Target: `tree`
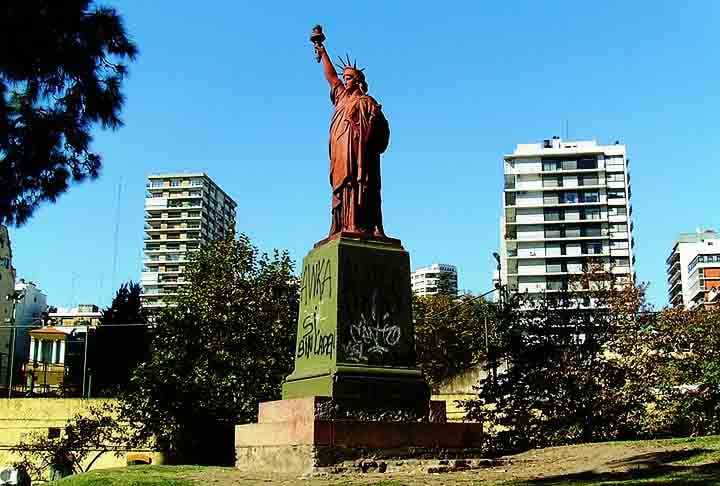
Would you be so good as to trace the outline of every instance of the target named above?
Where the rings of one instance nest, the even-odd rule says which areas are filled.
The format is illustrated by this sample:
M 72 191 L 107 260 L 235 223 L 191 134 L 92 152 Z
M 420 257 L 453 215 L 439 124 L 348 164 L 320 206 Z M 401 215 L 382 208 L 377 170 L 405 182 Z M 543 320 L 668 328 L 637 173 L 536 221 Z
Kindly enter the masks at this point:
M 0 224 L 23 224 L 42 201 L 53 201 L 68 189 L 69 182 L 98 177 L 102 157 L 90 149 L 92 125 L 100 124 L 104 128 L 116 129 L 121 126 L 120 113 L 124 100 L 121 87 L 128 68 L 122 62 L 136 58 L 137 47 L 129 40 L 120 17 L 114 9 L 103 7 L 91 9 L 91 0 L 68 0 L 61 2 L 46 0 L 9 0 L 4 3 L 0 17 L 0 188 Z
M 427 296 L 413 296 L 413 317 L 415 321 L 415 335 L 418 364 L 432 387 L 436 386 L 443 380 L 471 368 L 484 360 L 487 345 L 486 330 L 494 326 L 494 311 L 491 305 L 483 300 L 468 296 L 457 298 L 447 295 L 440 294 Z
M 20 465 L 36 480 L 45 479 L 48 469 L 61 476 L 88 471 L 102 455 L 121 451 L 125 442 L 124 430 L 116 418 L 117 411 L 112 405 L 105 404 L 92 407 L 85 413 L 77 414 L 68 420 L 63 428 L 58 434 L 51 437 L 47 431 L 32 433 L 11 450 L 20 456 Z
M 496 448 L 508 450 L 634 437 L 638 434 L 637 417 L 643 413 L 644 405 L 639 396 L 630 392 L 626 386 L 630 377 L 627 368 L 607 358 L 608 346 L 625 321 L 633 319 L 644 305 L 643 289 L 631 287 L 620 288 L 611 275 L 588 272 L 570 286 L 570 290 L 546 294 L 539 298 L 506 303 L 504 312 L 509 315 L 500 321 L 497 346 L 507 366 L 493 381 L 490 377 L 482 382 L 479 399 L 464 403 L 469 418 L 488 422 L 496 427 Z M 597 306 L 591 310 L 584 305 L 591 301 Z M 586 289 L 581 294 L 576 289 Z
M 101 321 L 95 332 L 89 358 L 92 378 L 92 393 L 97 396 L 114 396 L 121 392 L 129 384 L 132 373 L 139 363 L 147 358 L 149 350 L 149 332 L 147 328 L 147 312 L 142 306 L 141 297 L 142 288 L 138 283 L 130 281 L 121 285 L 108 308 L 103 310 Z
M 142 288 L 140 283 L 130 281 L 121 285 L 112 301 L 110 306 L 102 311 L 101 325 L 136 323 L 147 323 L 147 312 L 142 306 L 141 296 Z
M 665 309 L 660 312 L 643 314 L 623 327 L 622 331 L 610 345 L 612 359 L 625 369 L 630 378 L 625 386 L 646 403 L 646 409 L 640 421 L 642 435 L 649 437 L 666 437 L 716 434 L 720 433 L 720 309 L 700 306 L 689 310 L 679 307 Z
M 185 275 L 188 284 L 181 286 L 173 305 L 160 313 L 154 329 L 150 357 L 136 369 L 129 392 L 122 398 L 123 417 L 136 427 L 135 444 L 155 438 L 158 447 L 166 451 L 172 460 L 199 463 L 232 462 L 233 425 L 256 420 L 258 402 L 279 398 L 281 381 L 291 372 L 298 309 L 299 285 L 287 252 L 273 252 L 272 256 L 260 252 L 243 234 L 236 241 L 233 236 L 207 244 L 194 254 Z M 213 457 L 213 444 L 229 457 Z

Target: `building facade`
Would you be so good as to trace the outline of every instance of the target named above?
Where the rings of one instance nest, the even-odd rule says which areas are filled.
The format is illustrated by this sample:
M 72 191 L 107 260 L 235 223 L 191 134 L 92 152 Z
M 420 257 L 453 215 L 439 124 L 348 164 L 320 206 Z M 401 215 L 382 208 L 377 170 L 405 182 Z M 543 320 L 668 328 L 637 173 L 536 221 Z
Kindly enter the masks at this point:
M 236 203 L 204 173 L 190 173 L 186 174 L 162 174 L 148 176 L 145 204 L 145 238 L 143 268 L 141 277 L 143 306 L 151 311 L 165 306 L 167 297 L 176 294 L 179 286 L 184 284 L 184 270 L 190 253 L 197 250 L 201 244 L 224 237 L 234 227 Z
M 12 303 L 6 296 L 12 294 L 15 286 L 15 271 L 12 265 L 12 252 L 8 229 L 4 226 L 0 224 L 0 324 L 4 324 L 9 321 L 11 317 Z
M 48 324 L 53 327 L 64 326 L 95 326 L 99 325 L 102 318 L 102 313 L 98 306 L 93 304 L 79 304 L 76 308 L 64 309 L 60 308 L 48 313 Z
M 711 290 L 720 287 L 720 234 L 713 230 L 699 230 L 694 233 L 684 233 L 679 235 L 666 262 L 667 267 L 668 293 L 669 302 L 673 306 L 683 306 L 690 308 L 702 303 L 714 300 L 714 294 L 710 294 Z
M 635 266 L 630 177 L 625 146 L 618 143 L 611 145 L 598 145 L 596 141 L 567 141 L 555 137 L 536 144 L 519 144 L 513 153 L 504 157 L 504 179 L 503 210 L 501 218 L 501 260 L 500 281 L 509 291 L 538 296 L 544 293 L 571 290 L 580 293 L 586 289 L 577 277 L 589 269 L 602 269 L 613 274 L 617 283 L 622 286 L 635 280 Z M 583 297 L 582 306 L 591 307 L 595 304 Z
M 415 294 L 423 296 L 430 295 L 444 294 L 456 296 L 458 292 L 458 277 L 457 268 L 452 265 L 434 263 L 429 266 L 420 268 L 411 273 L 411 279 L 412 289 Z
M 10 329 L 10 337 L 7 352 L 6 365 L 3 371 L 3 385 L 9 385 L 12 374 L 13 390 L 23 385 L 19 383 L 20 371 L 29 351 L 31 329 L 42 327 L 44 314 L 47 309 L 47 299 L 44 293 L 39 289 L 35 283 L 19 279 L 15 285 L 15 294 L 17 298 L 14 304 L 14 318 L 11 322 L 17 327 Z

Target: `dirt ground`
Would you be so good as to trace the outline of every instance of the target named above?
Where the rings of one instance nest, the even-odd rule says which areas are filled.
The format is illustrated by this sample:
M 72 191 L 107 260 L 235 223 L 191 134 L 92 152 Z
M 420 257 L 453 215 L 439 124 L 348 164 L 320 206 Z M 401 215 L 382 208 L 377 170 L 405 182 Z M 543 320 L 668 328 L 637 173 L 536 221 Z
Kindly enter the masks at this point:
M 606 480 L 623 478 L 628 475 L 636 476 L 644 471 L 672 472 L 681 468 L 700 467 L 704 464 L 720 462 L 720 451 L 706 449 L 703 444 L 688 441 L 673 444 L 645 443 L 608 443 L 549 448 L 501 458 L 497 463 L 481 467 L 475 462 L 471 462 L 473 468 L 468 470 L 432 473 L 427 470 L 440 467 L 437 460 L 414 463 L 411 468 L 406 461 L 402 467 L 395 467 L 393 461 L 388 461 L 388 469 L 386 473 L 348 471 L 339 473 L 315 475 L 311 478 L 249 474 L 234 470 L 214 470 L 188 476 L 199 483 L 218 486 L 271 484 L 294 485 L 339 485 L 385 483 L 390 485 L 451 484 L 470 484 L 512 481 L 525 482 L 560 482 L 594 478 Z

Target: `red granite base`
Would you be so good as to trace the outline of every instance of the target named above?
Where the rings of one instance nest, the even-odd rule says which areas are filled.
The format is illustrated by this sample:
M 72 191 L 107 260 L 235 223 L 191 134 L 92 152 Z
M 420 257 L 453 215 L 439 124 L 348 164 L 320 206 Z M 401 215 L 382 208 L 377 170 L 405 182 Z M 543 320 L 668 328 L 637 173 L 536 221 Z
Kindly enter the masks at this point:
M 332 466 L 346 460 L 365 458 L 377 458 L 410 457 L 461 454 L 465 451 L 473 451 L 475 456 L 482 449 L 483 437 L 482 425 L 475 423 L 413 422 L 396 422 L 337 419 L 326 419 L 318 415 L 318 405 L 323 397 L 310 397 L 261 403 L 257 424 L 238 425 L 235 431 L 236 467 L 243 470 L 305 474 L 321 468 Z M 444 402 L 434 402 L 431 408 L 444 407 Z

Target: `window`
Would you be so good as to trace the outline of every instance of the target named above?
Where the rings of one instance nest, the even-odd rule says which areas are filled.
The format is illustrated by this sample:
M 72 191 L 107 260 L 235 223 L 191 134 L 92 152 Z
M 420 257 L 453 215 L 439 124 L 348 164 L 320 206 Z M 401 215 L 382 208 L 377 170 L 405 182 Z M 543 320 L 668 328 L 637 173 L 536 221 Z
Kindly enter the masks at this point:
M 601 212 L 600 208 L 584 208 L 581 213 L 582 216 L 581 219 L 588 220 L 597 220 L 601 219 Z
M 565 237 L 580 237 L 581 235 L 581 230 L 579 226 L 567 226 L 565 229 Z
M 170 186 L 173 187 L 179 187 L 180 185 L 180 180 L 175 180 L 177 179 L 170 181 Z
M 553 160 L 549 159 L 547 160 L 543 160 L 543 171 L 555 171 L 560 169 L 560 162 L 557 160 Z
M 156 181 L 154 180 L 150 182 L 150 187 L 154 188 L 163 187 L 163 182 L 161 181 Z
M 601 228 L 602 227 L 593 225 L 594 226 L 588 226 L 584 228 L 583 229 L 583 236 L 601 236 Z
M 567 271 L 566 265 L 563 261 L 559 260 L 546 260 L 546 273 L 558 273 Z
M 579 185 L 581 186 L 598 185 L 599 181 L 597 175 L 580 175 L 579 178 Z
M 611 243 L 611 248 L 616 249 L 626 249 L 629 247 L 628 242 L 627 240 L 613 240 Z
M 516 194 L 514 193 L 505 193 L 505 202 L 506 206 L 512 206 L 516 205 Z
M 558 277 L 549 277 L 547 281 L 547 290 L 552 290 L 556 291 L 563 290 L 567 290 L 567 283 L 568 283 L 566 278 Z
M 625 196 L 625 191 L 623 190 L 608 190 L 607 195 L 608 199 L 613 199 L 624 198 Z
M 611 173 L 607 174 L 607 181 L 610 182 L 624 182 L 625 178 L 624 173 L 620 172 L 621 173 Z
M 191 184 L 193 186 L 201 186 L 203 185 L 202 180 L 203 179 L 192 179 Z
M 608 166 L 622 166 L 624 165 L 623 156 L 621 155 L 616 155 L 614 156 L 606 156 L 605 158 L 607 167 Z
M 612 225 L 611 224 L 610 231 L 613 232 L 627 232 L 627 224 L 625 223 L 617 223 Z
M 554 193 L 550 192 L 552 193 L 545 193 L 543 196 L 543 203 L 547 205 L 552 204 L 558 204 L 559 201 L 559 197 L 558 193 Z
M 585 170 L 597 169 L 598 165 L 597 163 L 597 159 L 582 159 L 578 161 L 578 169 Z
M 627 210 L 626 206 L 612 206 L 608 208 L 608 212 L 609 216 L 625 216 Z
M 560 227 L 546 227 L 544 231 L 545 235 L 545 238 L 561 238 L 562 236 L 562 231 Z
M 563 181 L 562 177 L 552 176 L 543 176 L 543 187 L 562 187 L 563 185 Z
M 582 249 L 583 254 L 593 255 L 602 254 L 602 244 L 598 242 L 589 242 L 583 244 Z
M 611 259 L 612 266 L 613 265 L 617 267 L 629 267 L 629 258 L 625 257 L 616 257 Z
M 567 204 L 568 203 L 577 203 L 578 201 L 578 193 L 576 192 L 564 192 L 566 193 L 562 193 L 562 202 Z
M 578 168 L 577 164 L 577 160 L 563 160 L 562 163 L 562 169 L 565 170 L 575 170 Z
M 581 202 L 588 203 L 594 203 L 599 202 L 599 193 L 596 191 L 585 191 L 580 194 L 581 198 Z
M 564 215 L 562 210 L 558 209 L 545 209 L 544 212 L 544 220 L 547 221 L 557 221 L 562 220 L 564 219 Z

